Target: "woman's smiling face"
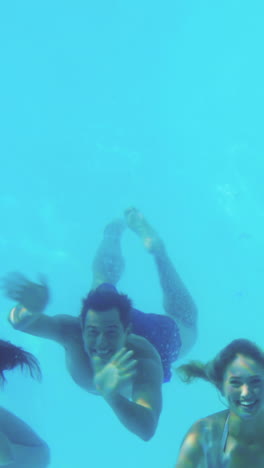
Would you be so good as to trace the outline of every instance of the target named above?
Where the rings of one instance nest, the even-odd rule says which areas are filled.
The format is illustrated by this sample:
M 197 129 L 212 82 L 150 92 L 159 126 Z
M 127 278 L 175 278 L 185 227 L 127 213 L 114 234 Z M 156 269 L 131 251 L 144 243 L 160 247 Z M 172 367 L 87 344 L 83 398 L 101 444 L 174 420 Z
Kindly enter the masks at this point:
M 252 358 L 239 353 L 236 358 L 228 365 L 224 374 L 223 387 L 223 394 L 227 400 L 230 411 L 232 412 L 242 419 L 247 419 L 258 415 L 264 408 L 264 367 Z

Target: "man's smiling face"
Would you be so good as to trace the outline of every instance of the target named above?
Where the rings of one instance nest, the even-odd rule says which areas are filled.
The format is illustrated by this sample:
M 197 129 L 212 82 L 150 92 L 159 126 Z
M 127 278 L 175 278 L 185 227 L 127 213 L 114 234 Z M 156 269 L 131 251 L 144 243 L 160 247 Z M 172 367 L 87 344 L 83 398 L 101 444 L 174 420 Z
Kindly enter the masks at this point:
M 95 357 L 100 358 L 101 362 L 105 364 L 110 360 L 115 353 L 125 346 L 128 333 L 128 327 L 126 330 L 120 319 L 119 310 L 115 307 L 102 311 L 96 311 L 91 309 L 87 312 L 83 330 L 83 338 L 85 350 L 91 359 Z

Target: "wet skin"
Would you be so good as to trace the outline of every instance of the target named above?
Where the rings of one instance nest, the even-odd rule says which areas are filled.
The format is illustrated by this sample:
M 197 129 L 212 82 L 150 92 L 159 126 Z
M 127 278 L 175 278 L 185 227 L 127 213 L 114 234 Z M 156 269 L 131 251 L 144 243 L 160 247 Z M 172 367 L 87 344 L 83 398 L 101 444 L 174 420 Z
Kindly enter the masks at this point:
M 95 358 L 101 359 L 102 365 L 107 363 L 115 353 L 125 346 L 129 330 L 124 328 L 119 316 L 119 312 L 117 308 L 112 308 L 99 313 L 93 310 L 89 310 L 87 313 L 82 336 L 85 350 L 92 361 Z
M 233 417 L 237 417 L 243 419 L 249 419 L 249 424 L 252 417 L 263 417 L 264 401 L 264 368 L 261 366 L 251 358 L 239 354 L 234 361 L 228 366 L 224 376 L 223 394 L 227 401 L 231 413 Z
M 23 308 L 19 306 L 12 309 L 9 318 L 14 327 L 31 334 L 56 341 L 64 347 L 67 368 L 74 381 L 90 393 L 97 393 L 104 398 L 124 426 L 144 440 L 148 440 L 154 435 L 161 410 L 161 389 L 163 377 L 162 367 L 159 354 L 147 340 L 139 336 L 129 333 L 129 329 L 124 329 L 117 310 L 107 310 L 103 312 L 88 311 L 84 329 L 82 330 L 79 318 L 66 315 L 57 315 L 52 317 L 42 314 L 34 314 L 27 310 L 26 316 Z
M 252 358 L 240 354 L 227 366 L 224 376 L 222 392 L 228 404 L 229 410 L 211 415 L 196 422 L 189 431 L 185 438 L 181 448 L 176 468 L 204 468 L 208 466 L 208 462 L 218 468 L 247 468 L 251 466 L 255 468 L 263 468 L 264 462 L 264 367 Z M 228 434 L 224 451 L 221 442 L 225 424 L 228 414 L 229 418 Z

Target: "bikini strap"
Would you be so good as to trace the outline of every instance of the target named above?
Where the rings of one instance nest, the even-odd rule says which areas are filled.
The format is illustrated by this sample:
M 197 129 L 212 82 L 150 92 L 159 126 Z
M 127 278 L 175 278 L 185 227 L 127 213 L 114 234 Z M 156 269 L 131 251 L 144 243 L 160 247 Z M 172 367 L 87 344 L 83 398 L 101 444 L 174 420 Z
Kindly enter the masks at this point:
M 222 436 L 221 445 L 221 451 L 224 452 L 225 452 L 227 440 L 229 432 L 229 423 L 230 413 L 228 413 L 225 423 Z

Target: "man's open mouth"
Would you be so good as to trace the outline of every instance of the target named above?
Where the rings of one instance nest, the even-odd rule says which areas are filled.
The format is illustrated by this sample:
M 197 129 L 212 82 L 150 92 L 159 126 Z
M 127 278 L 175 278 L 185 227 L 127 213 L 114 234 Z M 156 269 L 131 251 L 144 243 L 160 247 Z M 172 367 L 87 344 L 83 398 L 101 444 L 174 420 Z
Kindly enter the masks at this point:
M 94 350 L 93 353 L 95 355 L 101 358 L 101 359 L 105 359 L 110 357 L 111 355 L 112 357 L 112 351 L 109 349 L 105 350 Z

